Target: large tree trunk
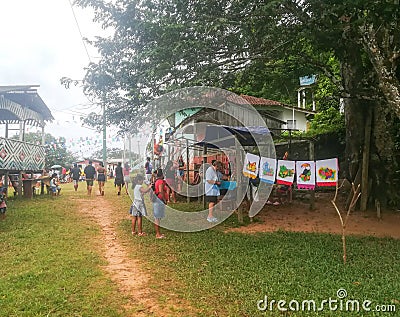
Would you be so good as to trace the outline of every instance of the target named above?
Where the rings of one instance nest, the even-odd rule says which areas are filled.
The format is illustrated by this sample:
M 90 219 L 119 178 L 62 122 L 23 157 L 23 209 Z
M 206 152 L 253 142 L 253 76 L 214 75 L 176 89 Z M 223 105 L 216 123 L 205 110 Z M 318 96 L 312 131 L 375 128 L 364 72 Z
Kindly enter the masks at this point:
M 400 54 L 400 52 L 396 47 L 391 48 L 387 41 L 382 40 L 379 46 L 377 36 L 378 31 L 374 29 L 372 25 L 366 25 L 360 28 L 361 40 L 364 50 L 367 54 L 372 65 L 373 65 L 380 90 L 385 98 L 388 106 L 400 119 L 400 83 L 396 75 L 396 70 Z M 382 33 L 386 33 L 388 30 L 383 27 L 379 27 L 383 29 Z
M 373 207 L 378 201 L 382 209 L 387 206 L 389 198 L 395 196 L 398 184 L 394 183 L 392 177 L 396 169 L 395 150 L 395 145 L 391 131 L 395 116 L 386 102 L 380 102 L 368 101 L 352 97 L 357 95 L 357 84 L 360 82 L 359 75 L 362 71 L 352 64 L 342 63 L 342 73 L 343 85 L 349 95 L 345 100 L 346 136 L 346 144 L 345 155 L 347 164 L 344 167 L 344 176 L 356 185 L 361 184 L 362 178 L 362 170 L 366 171 L 367 184 L 363 184 L 362 188 L 366 193 L 365 200 L 369 208 Z M 366 125 L 368 121 L 371 123 L 371 128 L 370 147 L 366 146 L 365 141 L 365 137 Z M 363 149 L 370 149 L 363 161 Z M 368 113 L 372 113 L 372 122 L 368 117 Z M 363 167 L 363 162 L 368 165 Z
M 361 180 L 362 146 L 363 148 L 365 119 L 365 107 L 356 96 L 357 96 L 358 86 L 363 76 L 362 66 L 354 62 L 355 61 L 359 60 L 359 53 L 356 49 L 349 47 L 346 52 L 345 56 L 341 65 L 341 71 L 343 86 L 345 93 L 344 103 L 345 107 L 346 142 L 345 154 L 346 160 L 346 164 L 344 167 L 344 173 L 346 178 L 358 185 Z
M 390 180 L 391 175 L 387 169 L 393 169 L 393 159 L 392 161 L 394 145 L 391 134 L 388 129 L 392 121 L 388 105 L 384 103 L 362 98 L 362 91 L 365 91 L 364 85 L 367 74 L 371 74 L 372 69 L 362 63 L 361 56 L 362 48 L 350 44 L 343 59 L 341 66 L 343 86 L 346 98 L 344 99 L 345 109 L 346 137 L 346 147 L 345 151 L 346 163 L 344 170 L 345 177 L 356 186 L 360 184 L 363 192 L 363 202 L 362 209 L 366 209 L 366 207 L 372 207 L 377 200 L 382 207 L 386 206 L 387 201 L 392 192 Z

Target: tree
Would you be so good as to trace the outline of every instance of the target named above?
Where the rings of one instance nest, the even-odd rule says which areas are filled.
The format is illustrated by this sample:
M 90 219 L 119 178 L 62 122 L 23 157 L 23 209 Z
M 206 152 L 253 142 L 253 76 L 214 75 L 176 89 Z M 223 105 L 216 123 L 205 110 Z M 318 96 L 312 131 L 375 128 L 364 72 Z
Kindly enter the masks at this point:
M 48 168 L 54 165 L 60 165 L 66 167 L 72 166 L 72 163 L 78 160 L 74 155 L 74 154 L 67 150 L 65 144 L 65 138 L 63 137 L 57 138 L 46 132 L 45 137 L 45 167 Z M 42 144 L 42 133 L 35 133 L 31 132 L 25 134 L 25 141 L 30 143 L 37 144 Z
M 400 11 L 398 0 L 377 1 L 373 0 L 353 0 L 337 1 L 301 0 L 267 1 L 254 0 L 198 1 L 181 0 L 172 2 L 159 0 L 139 1 L 120 0 L 114 4 L 98 0 L 77 0 L 77 5 L 94 7 L 97 20 L 102 22 L 104 27 L 112 26 L 116 29 L 112 38 L 98 38 L 93 43 L 99 50 L 102 57 L 98 62 L 89 65 L 84 81 L 86 92 L 109 104 L 108 112 L 110 121 L 124 126 L 133 122 L 133 126 L 139 126 L 149 112 L 145 109 L 147 102 L 168 91 L 187 86 L 204 85 L 226 88 L 236 91 L 248 91 L 267 98 L 274 95 L 281 96 L 284 101 L 293 99 L 290 93 L 300 73 L 318 73 L 325 83 L 329 78 L 331 91 L 320 95 L 324 98 L 333 91 L 336 99 L 343 98 L 345 106 L 347 177 L 357 185 L 362 182 L 361 205 L 365 208 L 369 196 L 371 201 L 379 200 L 384 206 L 389 198 L 399 194 L 397 188 L 390 180 L 391 171 L 397 168 L 393 158 L 396 142 L 392 131 L 400 115 L 399 52 L 400 36 L 398 19 Z
M 137 160 L 140 159 L 139 155 L 136 153 L 127 151 L 126 150 L 124 154 L 124 150 L 119 148 L 110 148 L 112 149 L 107 149 L 107 158 L 110 159 L 120 159 L 124 157 L 125 157 L 127 161 L 129 157 L 130 158 L 133 160 Z M 94 157 L 102 157 L 102 150 L 98 150 L 91 155 Z

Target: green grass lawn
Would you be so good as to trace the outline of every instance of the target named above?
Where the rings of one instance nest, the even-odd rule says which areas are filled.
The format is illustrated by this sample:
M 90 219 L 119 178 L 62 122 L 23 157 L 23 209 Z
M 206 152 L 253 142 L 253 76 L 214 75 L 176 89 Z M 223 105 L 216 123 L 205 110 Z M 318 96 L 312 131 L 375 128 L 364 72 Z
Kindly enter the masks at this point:
M 337 235 L 280 232 L 249 235 L 237 233 L 224 233 L 225 227 L 238 226 L 235 216 L 231 216 L 224 224 L 210 230 L 194 233 L 166 232 L 167 239 L 160 241 L 155 239 L 152 224 L 146 221 L 146 231 L 152 234 L 145 238 L 129 237 L 130 227 L 129 221 L 123 220 L 120 227 L 121 231 L 135 246 L 135 254 L 140 254 L 153 269 L 156 281 L 162 281 L 167 276 L 174 279 L 178 285 L 176 289 L 183 297 L 188 299 L 201 311 L 200 316 L 358 316 L 400 316 L 400 241 L 386 238 L 382 239 L 367 237 L 347 237 L 348 263 L 343 265 L 341 237 Z M 338 305 L 337 311 L 331 311 L 326 303 L 322 311 L 310 312 L 298 311 L 280 312 L 275 304 L 264 311 L 257 309 L 257 302 L 266 298 L 277 301 L 286 300 L 286 309 L 291 299 L 301 303 L 305 300 L 314 300 L 317 309 L 323 300 L 341 300 L 337 296 L 338 289 L 345 289 L 348 295 L 342 300 L 343 310 Z M 393 305 L 397 305 L 397 312 L 385 313 L 363 311 L 360 305 L 360 313 L 346 311 L 346 300 L 358 300 L 361 306 L 365 299 L 372 302 L 367 308 L 375 309 L 378 304 L 389 305 L 387 309 L 393 310 Z M 193 203 L 187 205 L 180 203 L 177 209 L 191 211 L 200 207 Z M 120 212 L 127 212 L 125 203 L 115 200 L 114 205 L 121 205 Z
M 145 221 L 146 237 L 132 237 L 128 212 L 130 201 L 127 195 L 118 196 L 111 182 L 107 182 L 105 199 L 109 200 L 115 208 L 112 212 L 119 219 L 118 236 L 125 241 L 131 256 L 141 258 L 145 269 L 152 273 L 151 287 L 161 303 L 172 292 L 185 299 L 198 310 L 200 316 L 400 316 L 400 240 L 389 239 L 347 237 L 348 263 L 343 265 L 340 235 L 314 234 L 280 232 L 251 235 L 236 233 L 224 233 L 225 227 L 238 226 L 234 216 L 218 227 L 198 233 L 182 233 L 166 231 L 167 239 L 161 240 L 155 239 L 152 222 Z M 100 230 L 98 226 L 78 215 L 72 193 L 66 184 L 63 189 L 63 195 L 54 199 L 46 196 L 31 200 L 11 201 L 6 221 L 0 222 L 0 316 L 123 316 L 121 307 L 126 302 L 100 268 L 103 263 L 98 253 Z M 345 299 L 372 301 L 371 308 L 375 308 L 376 304 L 396 305 L 397 312 L 393 313 L 330 311 L 326 305 L 324 311 L 314 312 L 294 311 L 280 312 L 275 304 L 272 310 L 261 311 L 257 309 L 257 302 L 268 296 L 268 300 L 304 301 L 313 300 L 319 305 L 323 300 L 338 299 L 336 293 L 341 288 L 346 290 L 348 295 Z M 193 206 L 179 204 L 179 210 L 193 210 Z M 184 310 L 177 312 L 176 316 L 186 316 Z M 78 195 L 85 196 L 83 187 Z
M 97 251 L 99 249 L 98 238 L 100 231 L 96 225 L 79 216 L 76 209 L 76 202 L 71 199 L 71 192 L 67 186 L 63 186 L 62 196 L 52 198 L 47 195 L 29 200 L 24 199 L 8 201 L 7 219 L 0 222 L 0 316 L 123 316 L 121 308 L 124 300 L 100 268 L 103 263 Z

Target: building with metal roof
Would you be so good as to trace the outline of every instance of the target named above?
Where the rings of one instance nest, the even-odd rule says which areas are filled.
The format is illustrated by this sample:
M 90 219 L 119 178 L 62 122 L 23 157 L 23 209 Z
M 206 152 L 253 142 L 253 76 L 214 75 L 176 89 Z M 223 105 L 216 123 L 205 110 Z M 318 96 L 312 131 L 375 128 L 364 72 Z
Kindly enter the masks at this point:
M 9 179 L 18 183 L 18 193 L 22 194 L 22 185 L 24 182 L 24 192 L 31 193 L 29 178 L 33 178 L 33 173 L 42 172 L 45 164 L 44 131 L 46 123 L 54 119 L 50 110 L 39 95 L 37 89 L 40 85 L 15 85 L 11 86 L 0 86 L 0 126 L 4 126 L 4 136 L 0 138 L 0 180 L 4 179 L 4 185 L 7 186 Z M 25 141 L 25 132 L 28 126 L 40 127 L 42 130 L 42 144 L 32 144 Z M 11 131 L 17 132 L 18 139 L 10 139 Z M 23 174 L 25 179 L 23 183 Z

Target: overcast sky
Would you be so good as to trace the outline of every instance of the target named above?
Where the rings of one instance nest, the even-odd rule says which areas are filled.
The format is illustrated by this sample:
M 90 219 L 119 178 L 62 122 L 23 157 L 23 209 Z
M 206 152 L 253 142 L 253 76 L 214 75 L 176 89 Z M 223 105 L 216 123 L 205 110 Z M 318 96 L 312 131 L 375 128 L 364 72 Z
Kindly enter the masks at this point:
M 79 119 L 81 113 L 87 113 L 101 110 L 95 106 L 91 106 L 89 101 L 83 94 L 80 88 L 72 87 L 66 90 L 60 83 L 60 78 L 65 76 L 75 79 L 82 79 L 85 73 L 84 68 L 89 64 L 89 58 L 85 50 L 70 4 L 74 0 L 1 0 L 0 34 L 2 42 L 0 52 L 0 85 L 16 85 L 35 84 L 40 85 L 38 92 L 51 111 L 55 119 L 53 123 L 46 126 L 46 132 L 58 137 L 63 136 L 74 143 L 81 137 L 88 137 L 91 147 L 98 135 L 95 131 L 83 128 Z M 99 24 L 92 21 L 93 14 L 90 10 L 73 7 L 83 36 L 91 39 L 96 35 L 105 35 Z M 121 147 L 121 142 L 117 142 L 115 135 L 116 130 L 109 129 L 108 137 L 117 143 L 108 145 Z M 97 58 L 95 49 L 88 47 L 90 57 L 94 62 Z

